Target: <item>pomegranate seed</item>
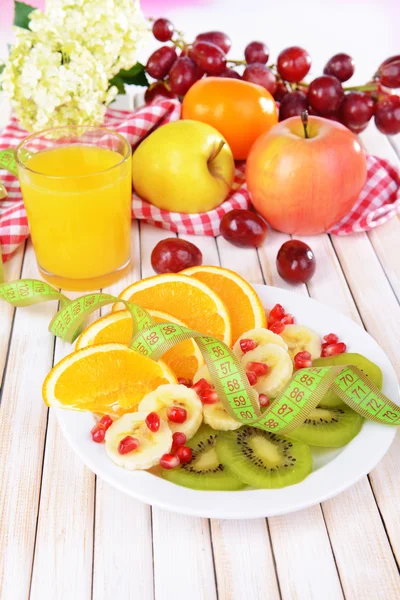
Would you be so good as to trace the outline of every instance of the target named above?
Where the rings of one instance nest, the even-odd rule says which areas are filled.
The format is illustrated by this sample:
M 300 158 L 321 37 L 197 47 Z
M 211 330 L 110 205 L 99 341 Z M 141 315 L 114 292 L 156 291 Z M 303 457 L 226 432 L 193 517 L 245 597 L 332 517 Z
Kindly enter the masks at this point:
M 296 369 L 307 368 L 312 366 L 312 358 L 310 353 L 306 351 L 302 351 L 302 352 L 297 353 L 294 358 L 294 362 Z
M 322 343 L 322 349 L 326 348 L 331 344 L 328 343 Z
M 291 314 L 287 314 L 281 319 L 281 323 L 282 323 L 285 325 L 289 324 L 293 324 L 294 322 L 294 316 Z
M 192 388 L 199 396 L 203 390 L 210 389 L 211 387 L 210 383 L 206 380 L 206 379 L 202 378 L 197 381 L 197 382 L 193 384 Z
M 179 448 L 176 454 L 176 455 L 179 459 L 181 464 L 184 464 L 189 462 L 192 458 L 192 449 L 186 446 L 184 446 Z
M 245 354 L 250 351 L 255 349 L 258 345 L 258 344 L 255 340 L 249 339 L 241 339 L 239 343 L 241 351 Z
M 139 441 L 138 439 L 131 436 L 127 436 L 121 440 L 118 449 L 119 454 L 123 455 L 131 452 L 135 450 L 140 446 Z
M 167 469 L 171 469 L 176 467 L 180 465 L 180 461 L 179 456 L 167 453 L 162 455 L 160 459 L 160 464 L 162 468 Z
M 179 447 L 184 446 L 187 440 L 186 436 L 184 433 L 178 432 L 174 432 L 172 438 L 173 442 L 172 443 L 171 453 L 174 454 L 177 450 Z
M 113 420 L 109 415 L 105 415 L 100 419 L 100 423 L 104 425 L 106 430 L 112 425 L 113 421 Z
M 269 366 L 265 364 L 260 362 L 248 362 L 246 366 L 246 370 L 255 373 L 257 377 L 263 376 L 267 374 L 269 370 Z
M 200 393 L 200 397 L 201 401 L 205 404 L 213 404 L 219 401 L 218 395 L 216 391 L 212 389 L 205 389 Z
M 273 324 L 281 320 L 285 315 L 285 311 L 281 304 L 276 304 L 271 310 L 268 316 L 268 322 L 269 324 Z
M 173 407 L 168 407 L 166 411 L 168 420 L 175 423 L 183 423 L 186 421 L 187 417 L 187 413 L 186 409 L 178 407 L 172 406 Z
M 193 384 L 193 382 L 192 380 L 188 378 L 178 377 L 178 384 L 183 385 L 190 388 Z
M 328 345 L 332 344 L 336 344 L 339 340 L 338 336 L 336 334 L 330 333 L 323 337 L 324 343 L 325 341 Z
M 154 433 L 158 431 L 160 426 L 160 418 L 158 414 L 154 412 L 150 412 L 147 416 L 145 421 L 147 426 L 151 432 L 152 431 Z
M 279 321 L 280 322 L 276 322 L 269 326 L 268 329 L 274 333 L 279 334 L 284 330 L 285 326 L 285 324 Z
M 249 382 L 251 386 L 255 385 L 257 382 L 258 378 L 256 374 L 252 371 L 247 371 L 246 374 Z
M 267 407 L 270 405 L 270 401 L 268 397 L 264 394 L 259 394 L 259 398 L 258 396 L 260 407 Z
M 322 349 L 321 356 L 324 357 L 331 356 L 339 354 L 346 352 L 347 348 L 346 344 L 344 342 L 340 342 L 338 343 L 332 344 Z
M 101 443 L 103 442 L 105 437 L 106 429 L 105 425 L 99 422 L 91 429 L 92 440 L 97 443 Z

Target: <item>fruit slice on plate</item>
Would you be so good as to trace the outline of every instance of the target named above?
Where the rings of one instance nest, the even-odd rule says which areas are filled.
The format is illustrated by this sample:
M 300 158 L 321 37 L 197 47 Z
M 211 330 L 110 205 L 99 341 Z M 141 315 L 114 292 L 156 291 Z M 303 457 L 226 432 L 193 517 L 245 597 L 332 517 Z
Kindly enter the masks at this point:
M 178 274 L 163 274 L 136 282 L 121 292 L 120 298 L 136 303 L 146 309 L 152 309 L 167 312 L 187 323 L 188 327 L 207 335 L 213 336 L 230 345 L 231 341 L 231 324 L 227 308 L 223 302 L 212 289 L 194 278 Z M 113 311 L 124 308 L 122 304 L 117 304 L 113 307 Z
M 378 365 L 370 361 L 365 357 L 357 353 L 343 353 L 331 357 L 319 358 L 313 361 L 313 366 L 317 367 L 341 365 L 352 365 L 357 367 L 363 371 L 379 389 L 382 389 L 383 379 L 382 372 Z M 329 389 L 320 402 L 320 406 L 331 408 L 343 406 L 343 402 L 337 394 Z
M 242 359 L 242 363 L 246 371 L 251 371 L 251 363 L 261 363 L 267 365 L 268 369 L 267 373 L 258 377 L 257 381 L 253 386 L 259 394 L 265 394 L 270 398 L 275 398 L 283 389 L 290 379 L 293 373 L 293 367 L 291 359 L 288 353 L 282 348 L 275 344 L 266 344 L 259 346 L 255 349 L 246 353 Z
M 115 421 L 109 428 L 106 433 L 105 440 L 105 445 L 106 451 L 112 461 L 121 467 L 131 470 L 144 469 L 148 469 L 158 464 L 160 459 L 163 454 L 169 452 L 172 444 L 172 433 L 166 420 L 160 418 L 160 425 L 157 432 L 150 431 L 145 421 L 148 412 L 135 412 L 124 415 Z M 132 450 L 127 452 L 121 451 L 121 443 L 128 437 L 134 439 L 135 443 Z
M 119 415 L 136 410 L 139 403 L 146 394 L 154 390 L 160 385 L 168 383 L 177 383 L 175 376 L 171 370 L 161 361 L 156 362 L 120 344 L 106 344 L 95 346 L 90 346 L 74 352 L 63 359 L 51 370 L 44 382 L 42 392 L 45 403 L 51 407 L 79 410 L 86 410 L 100 414 L 114 414 Z
M 289 440 L 284 437 L 271 433 L 264 432 L 258 429 L 246 426 L 236 431 L 218 434 L 216 449 L 217 455 L 225 469 L 248 485 L 257 488 L 282 488 L 302 481 L 312 470 L 312 457 L 310 449 L 306 444 Z
M 280 335 L 286 343 L 288 347 L 288 351 L 292 359 L 298 352 L 306 351 L 310 353 L 313 360 L 321 356 L 321 340 L 319 335 L 312 330 L 304 326 L 292 324 L 287 324 Z
M 226 431 L 238 429 L 241 425 L 241 423 L 232 417 L 225 408 L 223 404 L 220 400 L 218 400 L 212 404 L 204 403 L 203 406 L 203 412 L 204 422 L 215 430 L 220 431 Z M 204 379 L 213 386 L 212 380 L 207 365 L 203 365 L 196 374 L 194 378 L 194 384 L 201 379 Z
M 257 294 L 251 285 L 244 279 L 236 273 L 225 268 L 209 266 L 200 266 L 187 269 L 182 273 L 188 275 L 204 283 L 217 293 L 227 307 L 229 313 L 232 329 L 232 343 L 235 343 L 239 336 L 245 331 L 260 327 L 266 327 L 267 321 L 265 311 Z
M 132 337 L 133 329 L 132 319 L 128 311 L 124 310 L 109 314 L 99 319 L 92 324 L 81 334 L 77 340 L 75 348 L 80 349 L 87 346 L 108 343 L 118 343 L 128 345 Z M 162 357 L 163 362 L 175 373 L 176 377 L 192 379 L 199 368 L 204 364 L 204 360 L 200 351 L 197 345 L 193 339 L 188 339 L 174 346 L 167 352 Z M 184 322 L 169 314 L 153 310 L 149 310 L 150 314 L 156 322 L 172 322 L 184 326 L 188 326 Z
M 194 437 L 189 441 L 188 445 L 192 450 L 192 459 L 187 463 L 182 465 L 178 468 L 162 471 L 162 477 L 176 484 L 198 490 L 221 490 L 225 491 L 242 489 L 244 485 L 239 479 L 225 470 L 218 459 L 215 448 L 217 433 L 207 425 L 203 425 Z
M 360 432 L 363 421 L 363 418 L 344 404 L 336 408 L 332 408 L 318 407 L 313 410 L 302 425 L 287 434 L 288 438 L 300 441 L 314 446 L 329 447 L 342 447 L 352 440 Z
M 281 336 L 274 333 L 270 330 L 265 328 L 255 328 L 244 333 L 239 337 L 233 347 L 234 352 L 238 358 L 242 358 L 245 353 L 242 348 L 240 342 L 243 340 L 250 340 L 255 343 L 248 345 L 249 347 L 253 345 L 254 349 L 258 346 L 264 344 L 275 344 L 281 347 L 286 351 L 288 350 L 288 346 Z
M 138 410 L 146 413 L 153 412 L 157 412 L 161 418 L 168 420 L 169 426 L 172 432 L 179 432 L 184 433 L 187 439 L 190 439 L 198 430 L 202 422 L 202 403 L 195 391 L 183 385 L 166 384 L 159 387 L 145 396 L 139 404 Z M 175 417 L 173 408 L 179 408 Z

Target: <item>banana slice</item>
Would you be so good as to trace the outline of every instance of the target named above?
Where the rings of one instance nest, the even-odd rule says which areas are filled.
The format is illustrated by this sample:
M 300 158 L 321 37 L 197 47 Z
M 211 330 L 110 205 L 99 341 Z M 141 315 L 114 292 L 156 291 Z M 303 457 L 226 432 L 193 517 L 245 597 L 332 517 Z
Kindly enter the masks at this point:
M 284 329 L 280 335 L 288 346 L 288 351 L 292 359 L 298 352 L 307 351 L 311 354 L 312 359 L 319 358 L 321 355 L 321 340 L 319 335 L 312 330 L 304 326 L 292 324 L 288 324 Z
M 259 346 L 255 349 L 246 353 L 243 357 L 241 362 L 246 370 L 247 363 L 254 362 L 259 362 L 267 364 L 269 368 L 268 373 L 264 376 L 260 376 L 257 382 L 253 387 L 257 392 L 266 394 L 270 398 L 275 398 L 282 390 L 291 378 L 293 371 L 293 366 L 292 361 L 288 353 L 282 348 L 275 344 L 267 344 Z
M 158 464 L 161 457 L 164 453 L 170 452 L 172 441 L 172 433 L 166 420 L 160 418 L 160 425 L 159 429 L 156 433 L 152 433 L 147 426 L 145 422 L 148 412 L 137 412 L 133 413 L 127 413 L 115 421 L 109 428 L 106 433 L 105 440 L 105 448 L 107 453 L 113 462 L 122 467 L 129 470 L 141 470 L 148 469 Z M 118 451 L 119 443 L 127 436 L 131 436 L 135 438 L 139 441 L 139 447 L 131 452 L 126 454 L 121 455 Z
M 204 378 L 208 383 L 212 384 L 212 380 L 207 366 L 208 365 L 204 364 L 198 370 L 195 375 L 193 379 L 193 383 L 195 383 L 201 379 Z
M 251 339 L 258 343 L 258 345 L 267 344 L 275 344 L 281 347 L 287 351 L 288 347 L 282 337 L 265 328 L 255 328 L 244 333 L 240 336 L 236 342 L 233 347 L 233 351 L 238 358 L 242 358 L 244 354 L 240 347 L 240 341 L 243 339 Z
M 189 440 L 196 433 L 202 422 L 203 412 L 202 413 L 203 405 L 196 392 L 183 385 L 173 384 L 160 385 L 155 391 L 149 393 L 143 398 L 138 407 L 138 410 L 148 413 L 153 411 L 158 413 L 162 418 L 167 420 L 166 409 L 170 406 L 174 406 L 184 408 L 187 412 L 187 417 L 185 422 L 180 424 L 168 421 L 168 425 L 173 433 L 178 431 L 184 433 Z
M 214 404 L 204 404 L 203 407 L 204 422 L 216 430 L 224 431 L 228 431 L 235 430 L 241 427 L 242 423 L 231 417 L 224 407 L 223 403 L 219 401 Z

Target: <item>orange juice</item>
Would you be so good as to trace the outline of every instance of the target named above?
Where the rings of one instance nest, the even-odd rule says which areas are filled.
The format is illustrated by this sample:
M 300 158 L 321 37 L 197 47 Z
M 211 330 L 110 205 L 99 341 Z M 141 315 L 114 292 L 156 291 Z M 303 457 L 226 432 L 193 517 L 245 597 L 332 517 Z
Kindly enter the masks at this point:
M 130 260 L 131 200 L 131 168 L 130 151 L 127 157 L 112 149 L 94 145 L 59 145 L 55 143 L 53 148 L 30 153 L 19 170 L 20 181 L 34 248 L 39 268 L 45 279 L 61 287 L 79 290 L 103 287 L 118 279 Z

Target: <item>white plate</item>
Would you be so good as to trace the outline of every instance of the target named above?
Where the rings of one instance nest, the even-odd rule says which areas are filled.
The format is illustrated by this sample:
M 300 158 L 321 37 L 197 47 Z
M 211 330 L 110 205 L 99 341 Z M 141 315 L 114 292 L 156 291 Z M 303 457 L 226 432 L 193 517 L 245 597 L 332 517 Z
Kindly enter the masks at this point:
M 396 434 L 398 428 L 365 421 L 360 433 L 344 448 L 336 450 L 321 450 L 314 452 L 314 470 L 303 482 L 283 489 L 271 490 L 248 490 L 233 492 L 196 491 L 173 484 L 147 472 L 131 472 L 117 466 L 107 457 L 103 446 L 93 443 L 89 433 L 94 421 L 92 414 L 56 409 L 61 429 L 74 450 L 91 470 L 114 487 L 146 503 L 177 512 L 201 517 L 234 519 L 268 517 L 287 513 L 302 509 L 333 497 L 348 488 L 372 470 L 388 450 Z M 310 298 L 282 289 L 260 285 L 254 285 L 265 307 L 271 308 L 276 303 L 282 304 L 287 311 L 295 315 L 297 323 L 310 327 L 322 335 L 334 332 L 347 343 L 349 351 L 361 353 L 380 366 L 384 380 L 383 392 L 396 403 L 400 403 L 397 378 L 390 361 L 374 339 L 358 325 L 338 312 Z

